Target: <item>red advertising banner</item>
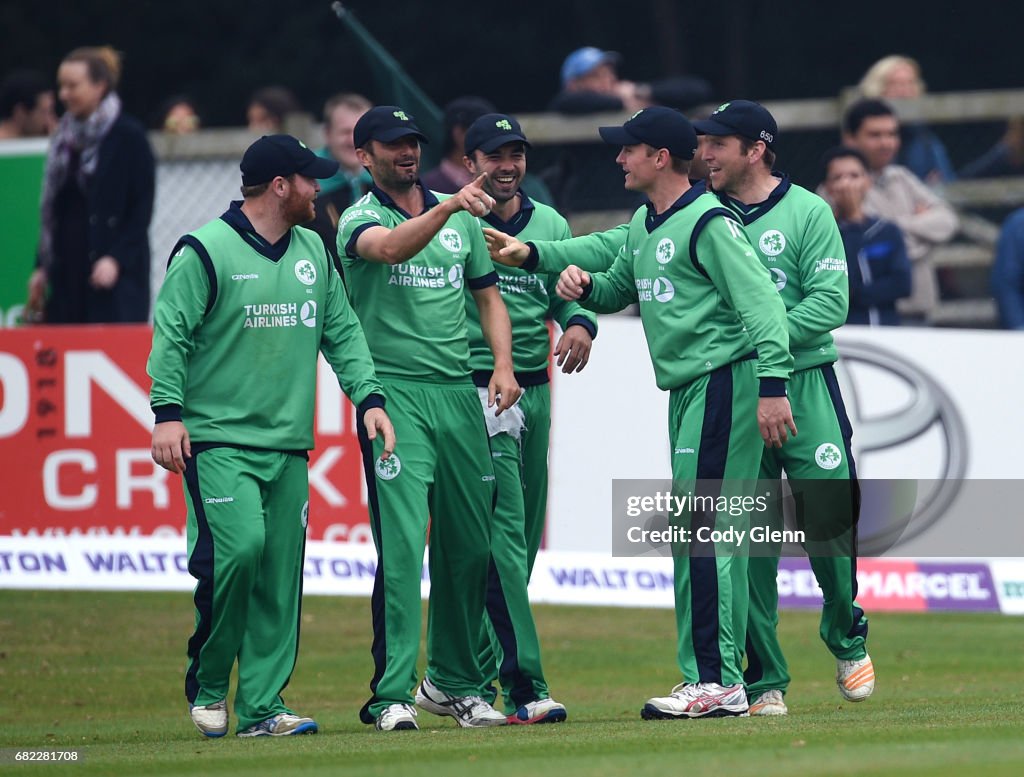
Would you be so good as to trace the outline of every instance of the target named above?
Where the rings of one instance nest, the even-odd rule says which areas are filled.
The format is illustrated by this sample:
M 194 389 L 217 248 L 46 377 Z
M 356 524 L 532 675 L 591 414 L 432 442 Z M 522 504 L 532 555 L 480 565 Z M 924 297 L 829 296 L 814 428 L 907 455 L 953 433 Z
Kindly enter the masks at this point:
M 149 380 L 145 370 L 151 342 L 151 328 L 141 325 L 77 327 L 37 327 L 3 330 L 0 346 L 0 535 L 31 536 L 74 535 L 183 535 L 186 509 L 180 478 L 158 467 L 149 456 L 153 417 L 148 403 Z M 310 539 L 371 542 L 365 504 L 365 492 L 352 406 L 343 395 L 330 368 L 321 360 L 317 389 L 316 446 L 310 455 Z M 239 375 L 240 389 L 248 378 Z

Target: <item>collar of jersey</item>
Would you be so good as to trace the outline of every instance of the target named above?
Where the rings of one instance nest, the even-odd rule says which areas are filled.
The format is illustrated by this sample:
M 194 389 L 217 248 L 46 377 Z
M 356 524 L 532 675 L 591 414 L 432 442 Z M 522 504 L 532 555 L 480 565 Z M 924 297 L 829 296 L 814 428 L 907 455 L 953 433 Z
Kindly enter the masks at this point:
M 535 210 L 535 205 L 521 188 L 517 191 L 521 198 L 521 203 L 519 209 L 508 222 L 504 221 L 493 211 L 482 218 L 491 226 L 512 236 L 516 236 L 526 228 L 530 221 Z
M 647 214 L 645 221 L 646 228 L 649 234 L 659 227 L 673 215 L 693 202 L 705 192 L 704 185 L 696 184 L 689 189 L 667 209 L 661 215 L 655 212 L 653 203 L 649 202 L 646 204 Z
M 743 203 L 725 194 L 718 194 L 720 201 L 734 213 L 743 225 L 749 225 L 773 209 L 781 200 L 788 191 L 791 185 L 790 177 L 786 174 L 773 171 L 773 175 L 781 180 L 763 202 L 748 204 Z
M 271 244 L 258 234 L 248 218 L 241 209 L 242 201 L 232 201 L 229 208 L 220 218 L 237 232 L 241 238 L 259 253 L 273 262 L 278 262 L 288 250 L 292 229 L 288 230 L 277 243 Z
M 407 212 L 395 203 L 392 197 L 375 184 L 371 187 L 370 191 L 382 206 L 396 211 L 408 220 L 415 216 Z M 418 179 L 416 184 L 422 189 L 424 200 L 424 212 L 437 205 L 439 201 L 435 195 Z

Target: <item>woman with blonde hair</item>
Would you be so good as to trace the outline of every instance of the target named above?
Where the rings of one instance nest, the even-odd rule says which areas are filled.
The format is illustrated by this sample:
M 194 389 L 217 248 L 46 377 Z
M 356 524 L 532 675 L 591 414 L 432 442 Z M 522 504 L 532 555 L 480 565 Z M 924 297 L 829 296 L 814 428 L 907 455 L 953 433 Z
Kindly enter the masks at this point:
M 913 172 L 927 184 L 934 185 L 954 180 L 956 176 L 944 145 L 925 123 L 901 121 L 901 148 L 898 161 Z M 909 100 L 921 97 L 925 92 L 926 86 L 922 78 L 920 64 L 914 59 L 904 55 L 889 55 L 877 61 L 869 68 L 860 81 L 858 88 L 862 96 L 890 100 Z
M 58 97 L 65 110 L 52 139 L 45 169 L 41 213 L 41 229 L 37 268 L 29 282 L 29 312 L 49 323 L 144 322 L 148 319 L 150 259 L 148 231 L 153 206 L 155 179 L 154 157 L 141 123 L 123 114 L 117 88 L 121 73 L 120 55 L 110 47 L 85 47 L 72 50 L 58 67 Z

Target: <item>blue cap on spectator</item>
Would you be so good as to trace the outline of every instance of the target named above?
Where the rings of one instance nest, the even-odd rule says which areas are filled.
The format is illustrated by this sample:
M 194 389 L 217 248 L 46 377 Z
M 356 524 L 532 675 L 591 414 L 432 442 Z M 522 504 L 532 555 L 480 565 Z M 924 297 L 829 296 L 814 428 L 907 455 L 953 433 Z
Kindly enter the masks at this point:
M 304 144 L 293 136 L 285 134 L 264 135 L 248 147 L 243 156 L 240 165 L 243 186 L 253 186 L 268 182 L 279 176 L 287 177 L 296 173 L 310 178 L 323 179 L 330 178 L 338 171 L 339 165 L 335 160 L 319 157 Z
M 490 113 L 482 116 L 472 123 L 466 133 L 464 141 L 465 155 L 471 155 L 477 148 L 487 155 L 507 143 L 519 142 L 528 147 L 530 146 L 518 122 L 512 117 L 497 113 Z
M 600 135 L 606 143 L 623 146 L 644 143 L 656 149 L 666 148 L 672 156 L 688 160 L 693 158 L 697 145 L 697 138 L 693 127 L 685 116 L 676 110 L 667 107 L 655 106 L 638 111 L 620 127 L 616 126 L 603 126 L 599 128 Z
M 561 70 L 561 79 L 563 87 L 571 80 L 585 75 L 601 64 L 608 64 L 617 65 L 622 58 L 617 52 L 609 51 L 604 51 L 595 47 L 587 46 L 576 50 L 569 54 L 564 61 Z
M 718 107 L 708 119 L 695 121 L 693 125 L 698 134 L 716 136 L 738 135 L 751 140 L 762 140 L 768 148 L 773 148 L 778 132 L 776 121 L 769 111 L 757 102 L 746 100 L 733 100 Z
M 353 130 L 353 139 L 355 148 L 360 148 L 371 140 L 375 140 L 386 143 L 392 142 L 408 135 L 414 135 L 422 142 L 428 142 L 427 138 L 415 123 L 414 118 L 397 106 L 384 105 L 372 108 L 359 118 Z

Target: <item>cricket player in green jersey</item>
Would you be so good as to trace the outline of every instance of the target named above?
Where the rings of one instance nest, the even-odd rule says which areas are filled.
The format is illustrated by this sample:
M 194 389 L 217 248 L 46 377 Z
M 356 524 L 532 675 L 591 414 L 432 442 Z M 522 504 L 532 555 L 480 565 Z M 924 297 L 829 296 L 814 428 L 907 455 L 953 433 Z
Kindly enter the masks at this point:
M 240 737 L 279 736 L 317 732 L 317 723 L 290 710 L 280 696 L 296 665 L 303 558 L 308 512 L 307 451 L 313 447 L 313 416 L 318 352 L 324 353 L 345 392 L 358 407 L 362 422 L 386 453 L 394 449 L 394 434 L 363 332 L 318 235 L 297 225 L 312 219 L 318 180 L 336 172 L 336 162 L 320 158 L 290 135 L 263 136 L 248 148 L 241 161 L 243 203 L 234 202 L 225 214 L 178 240 L 155 306 L 153 344 L 147 368 L 152 380 L 151 403 L 156 417 L 152 453 L 157 464 L 183 475 L 187 509 L 188 570 L 199 581 L 195 591 L 195 631 L 189 642 L 185 689 L 193 722 L 206 737 L 224 737 L 228 728 L 227 694 L 232 667 L 237 658 L 238 679 L 234 705 Z
M 856 603 L 856 531 L 860 494 L 851 446 L 852 430 L 832 365 L 838 357 L 831 331 L 846 322 L 848 306 L 848 280 L 843 243 L 830 207 L 821 198 L 773 172 L 778 131 L 775 119 L 763 106 L 748 100 L 734 100 L 719 107 L 707 120 L 695 122 L 713 191 L 742 225 L 762 264 L 769 269 L 787 312 L 790 347 L 795 363 L 788 390 L 801 435 L 783 448 L 765 450 L 760 477 L 777 481 L 784 470 L 796 495 L 798 525 L 807 532 L 809 561 L 825 597 L 819 634 L 836 659 L 838 690 L 847 701 L 865 700 L 874 690 L 874 669 L 865 647 L 868 625 L 864 612 Z M 790 679 L 776 632 L 778 618 L 777 555 L 754 555 L 750 560 L 750 616 L 747 633 L 747 667 L 745 678 L 753 715 L 786 715 L 784 696 Z
M 654 107 L 637 112 L 621 127 L 601 127 L 602 139 L 621 148 L 617 160 L 625 173 L 625 187 L 646 194 L 651 202 L 632 216 L 623 248 L 608 271 L 591 274 L 572 264 L 560 275 L 556 293 L 598 312 L 612 312 L 637 302 L 659 388 L 670 391 L 669 420 L 673 481 L 679 486 L 715 483 L 716 496 L 736 496 L 736 490 L 755 485 L 764 445 L 781 446 L 796 430 L 784 388 L 792 367 L 784 310 L 769 276 L 756 259 L 740 227 L 713 197 L 691 186 L 687 176 L 698 140 L 688 120 L 673 109 Z M 747 619 L 747 560 L 744 552 L 732 553 L 714 544 L 693 543 L 674 547 L 678 659 L 684 680 L 668 696 L 649 699 L 640 713 L 644 719 L 734 716 L 748 713 L 741 666 Z M 750 514 L 698 509 L 686 516 L 689 531 L 746 529 Z
M 435 714 L 452 716 L 463 727 L 504 725 L 507 718 L 482 698 L 485 685 L 477 654 L 484 614 L 495 485 L 484 415 L 470 372 L 465 290 L 469 288 L 495 362 L 488 384 L 488 413 L 499 415 L 515 404 L 521 394 L 513 372 L 510 324 L 477 217 L 485 215 L 495 202 L 481 187 L 484 175 L 451 196 L 437 196 L 419 184 L 420 141 L 426 140 L 409 115 L 396 106 L 379 106 L 362 115 L 353 131 L 357 154 L 374 179 L 373 189 L 344 212 L 339 222 L 338 255 L 343 258 L 350 301 L 362 323 L 401 443 L 391 458 L 381 460 L 382 445 L 362 438 L 370 517 L 379 559 L 372 600 L 374 629 L 372 695 L 359 717 L 385 731 L 417 728 L 412 689 L 416 682 L 421 623 L 420 584 L 429 518 L 431 587 L 426 674 L 415 695 L 416 704 Z
M 548 368 L 551 344 L 547 321 L 556 320 L 563 332 L 554 350 L 564 374 L 585 368 L 597 327 L 595 315 L 554 295 L 556 277 L 503 267 L 498 268 L 498 285 L 512 321 L 514 374 L 524 393 L 518 404 L 499 417 L 486 414 L 497 487 L 497 502 L 492 527 L 492 552 L 487 601 L 489 617 L 481 651 L 481 665 L 488 683 L 486 698 L 493 702 L 497 695 L 491 683 L 499 678 L 510 723 L 525 724 L 563 721 L 567 715 L 565 706 L 551 698 L 542 668 L 539 642 L 526 590 L 542 537 L 546 515 L 551 404 Z M 551 207 L 532 201 L 519 187 L 526 174 L 528 141 L 514 117 L 491 113 L 478 118 L 465 132 L 465 164 L 472 175 L 487 174 L 483 187 L 496 201 L 484 222 L 522 239 L 533 237 L 561 240 L 571 236 L 567 221 Z M 487 384 L 495 364 L 481 330 L 475 304 L 468 298 L 467 313 L 470 329 L 470 366 L 483 402 L 487 403 Z

